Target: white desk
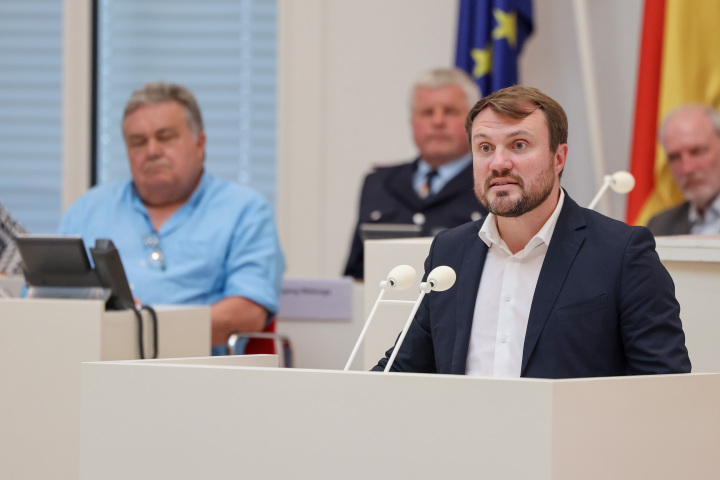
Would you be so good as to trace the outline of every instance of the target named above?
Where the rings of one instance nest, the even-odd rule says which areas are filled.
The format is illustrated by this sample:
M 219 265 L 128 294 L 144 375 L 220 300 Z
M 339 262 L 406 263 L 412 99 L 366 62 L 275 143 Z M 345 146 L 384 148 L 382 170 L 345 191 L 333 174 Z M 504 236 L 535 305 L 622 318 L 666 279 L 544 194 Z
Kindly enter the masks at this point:
M 287 479 L 472 478 L 554 480 L 719 479 L 720 475 L 720 374 L 705 374 L 565 380 L 517 379 L 487 379 L 459 376 L 355 372 L 247 367 L 248 359 L 234 357 L 221 364 L 196 359 L 189 364 L 139 361 L 83 364 L 81 480 L 237 478 Z
M 0 299 L 0 456 L 0 479 L 51 479 L 74 480 L 78 479 L 80 420 L 80 362 L 138 358 L 137 319 L 131 311 L 105 313 L 103 302 L 87 300 L 48 300 Z M 210 350 L 210 323 L 208 307 L 158 307 L 158 348 L 160 357 L 207 356 Z M 152 330 L 146 316 L 145 323 L 145 353 L 151 352 Z M 133 395 L 144 397 L 146 392 L 134 391 Z
M 656 237 L 657 251 L 663 263 L 672 276 L 676 289 L 676 296 L 681 306 L 681 317 L 686 337 L 686 343 L 694 371 L 720 372 L 720 235 L 710 236 L 687 236 Z

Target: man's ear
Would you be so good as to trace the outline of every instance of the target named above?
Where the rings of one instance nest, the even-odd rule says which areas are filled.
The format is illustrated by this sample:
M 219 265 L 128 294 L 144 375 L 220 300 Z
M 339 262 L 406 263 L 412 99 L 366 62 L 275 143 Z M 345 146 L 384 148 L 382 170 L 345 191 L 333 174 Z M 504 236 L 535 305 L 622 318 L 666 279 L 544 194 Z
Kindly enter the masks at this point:
M 568 150 L 568 144 L 559 144 L 553 156 L 553 162 L 555 170 L 556 175 L 559 175 L 563 170 L 565 166 L 567 158 Z
M 201 153 L 201 157 L 204 161 L 205 155 L 206 136 L 204 132 L 204 131 L 199 133 L 196 140 L 196 144 Z

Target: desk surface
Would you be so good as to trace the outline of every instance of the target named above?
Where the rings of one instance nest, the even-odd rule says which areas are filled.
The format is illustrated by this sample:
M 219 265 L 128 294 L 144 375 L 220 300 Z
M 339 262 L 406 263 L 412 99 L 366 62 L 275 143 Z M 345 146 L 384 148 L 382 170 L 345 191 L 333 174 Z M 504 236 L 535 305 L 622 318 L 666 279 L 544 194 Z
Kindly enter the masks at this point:
M 662 261 L 683 261 L 706 262 L 720 262 L 720 235 L 683 235 L 679 236 L 662 236 L 656 237 L 657 251 Z

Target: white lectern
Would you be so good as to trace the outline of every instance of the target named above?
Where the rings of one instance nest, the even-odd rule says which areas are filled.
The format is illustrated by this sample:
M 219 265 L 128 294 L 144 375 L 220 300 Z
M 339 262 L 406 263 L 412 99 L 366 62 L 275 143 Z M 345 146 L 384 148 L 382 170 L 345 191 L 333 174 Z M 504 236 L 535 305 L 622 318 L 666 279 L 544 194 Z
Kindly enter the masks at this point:
M 1 299 L 0 304 L 0 420 L 0 479 L 78 479 L 80 422 L 80 362 L 138 358 L 137 319 L 131 311 L 105 312 L 104 302 L 88 300 L 51 300 Z M 160 357 L 193 356 L 208 356 L 210 349 L 210 323 L 208 307 L 158 307 L 158 351 Z M 152 329 L 147 316 L 144 321 L 145 353 L 152 352 Z M 133 395 L 145 395 L 140 390 Z
M 133 361 L 83 364 L 81 480 L 142 479 L 254 478 L 271 479 L 473 478 L 538 480 L 719 479 L 720 471 L 720 373 L 570 380 L 490 379 L 455 376 L 246 367 L 249 358 L 231 357 L 218 364 L 218 360 Z

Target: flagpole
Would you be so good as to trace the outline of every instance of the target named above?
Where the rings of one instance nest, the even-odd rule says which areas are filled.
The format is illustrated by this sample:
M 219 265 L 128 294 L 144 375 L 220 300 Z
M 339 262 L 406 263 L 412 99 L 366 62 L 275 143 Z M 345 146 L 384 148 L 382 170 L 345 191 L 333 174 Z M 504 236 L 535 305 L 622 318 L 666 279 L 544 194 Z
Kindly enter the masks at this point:
M 586 0 L 573 0 L 575 23 L 578 40 L 588 124 L 590 136 L 594 175 L 596 180 L 602 182 L 607 172 L 604 151 L 602 143 L 602 136 L 598 103 L 597 89 L 595 79 L 595 75 L 590 38 L 590 25 L 588 19 Z M 607 214 L 610 212 L 609 197 L 604 197 L 601 202 L 601 211 Z

